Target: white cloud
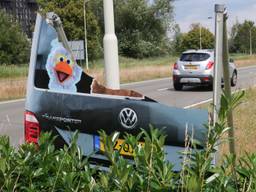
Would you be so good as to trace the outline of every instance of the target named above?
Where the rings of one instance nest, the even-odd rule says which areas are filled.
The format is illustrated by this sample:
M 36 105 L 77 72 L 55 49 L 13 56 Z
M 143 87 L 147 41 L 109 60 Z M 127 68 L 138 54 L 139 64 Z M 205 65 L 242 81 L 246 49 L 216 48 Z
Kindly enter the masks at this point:
M 182 32 L 187 32 L 190 28 L 191 23 L 200 23 L 204 26 L 208 28 L 214 33 L 214 4 L 225 4 L 229 15 L 228 26 L 229 29 L 236 21 L 243 22 L 245 19 L 254 21 L 256 24 L 256 0 L 179 0 L 174 2 L 175 20 L 180 26 Z M 207 19 L 209 16 L 213 18 L 211 20 Z

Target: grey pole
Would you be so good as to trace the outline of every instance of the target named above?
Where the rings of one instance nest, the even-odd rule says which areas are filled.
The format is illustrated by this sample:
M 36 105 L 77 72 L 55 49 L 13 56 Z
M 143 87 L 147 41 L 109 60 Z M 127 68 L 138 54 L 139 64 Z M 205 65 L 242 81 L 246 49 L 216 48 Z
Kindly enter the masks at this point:
M 222 70 L 223 60 L 223 21 L 225 8 L 224 5 L 216 4 L 215 5 L 215 56 L 214 73 L 213 92 L 213 108 L 214 106 L 213 113 L 213 122 L 214 126 L 215 124 L 218 120 L 218 114 L 220 107 L 221 87 Z
M 120 87 L 119 70 L 118 51 L 118 47 L 117 38 L 115 34 L 114 21 L 114 19 L 113 0 L 104 0 L 104 17 L 105 29 L 105 33 L 103 41 L 104 47 L 104 52 L 105 72 L 106 86 L 113 89 L 119 89 Z
M 250 55 L 252 55 L 252 26 L 249 31 L 250 39 Z
M 228 46 L 227 27 L 227 14 L 224 14 L 223 33 L 224 33 L 223 40 L 223 71 L 224 85 L 224 89 L 225 93 L 228 98 L 231 98 L 231 89 L 230 80 L 229 61 L 229 55 Z M 229 138 L 230 139 L 229 144 L 229 149 L 231 154 L 235 155 L 235 151 L 234 132 L 233 119 L 233 115 L 232 111 L 229 111 L 227 118 L 227 123 L 230 128 L 228 132 Z
M 86 3 L 90 0 L 84 0 L 83 6 L 84 16 L 84 32 L 85 48 L 86 64 L 86 68 L 87 72 L 89 71 L 88 56 L 88 52 L 87 37 L 87 29 L 86 14 L 86 5 L 85 7 Z
M 199 27 L 200 39 L 200 49 L 202 49 L 202 30 L 201 32 L 202 28 L 201 23 L 199 23 Z

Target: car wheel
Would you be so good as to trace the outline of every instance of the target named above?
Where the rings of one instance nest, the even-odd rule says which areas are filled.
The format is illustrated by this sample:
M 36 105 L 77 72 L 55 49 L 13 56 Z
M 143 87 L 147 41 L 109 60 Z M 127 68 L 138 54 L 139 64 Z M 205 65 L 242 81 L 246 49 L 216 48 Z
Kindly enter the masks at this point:
M 183 86 L 183 84 L 174 82 L 173 87 L 174 85 L 174 89 L 178 91 L 181 90 L 182 90 Z
M 237 73 L 235 70 L 232 75 L 231 82 L 231 86 L 234 87 L 237 83 Z

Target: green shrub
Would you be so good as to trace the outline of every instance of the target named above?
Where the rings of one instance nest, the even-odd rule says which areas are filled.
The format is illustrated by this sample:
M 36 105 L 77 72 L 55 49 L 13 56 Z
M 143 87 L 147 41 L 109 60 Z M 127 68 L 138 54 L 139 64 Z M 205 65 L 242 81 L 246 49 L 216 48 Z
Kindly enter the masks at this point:
M 214 126 L 206 126 L 208 129 L 208 138 L 204 149 L 195 151 L 192 147 L 199 142 L 193 140 L 193 136 L 188 136 L 187 144 L 183 154 L 185 154 L 182 169 L 178 174 L 172 171 L 173 165 L 165 159 L 165 153 L 163 149 L 165 141 L 165 137 L 161 130 L 151 127 L 150 132 L 143 130 L 137 136 L 125 134 L 125 143 L 121 146 L 124 148 L 128 144 L 132 147 L 134 156 L 131 164 L 131 159 L 127 159 L 120 155 L 120 151 L 113 149 L 116 141 L 119 137 L 119 133 L 114 133 L 108 136 L 104 131 L 100 132 L 105 149 L 105 155 L 111 164 L 106 172 L 98 167 L 92 167 L 89 163 L 88 158 L 83 158 L 80 150 L 76 143 L 78 134 L 76 133 L 70 145 L 60 149 L 56 149 L 53 144 L 54 140 L 49 133 L 42 134 L 38 145 L 30 144 L 25 144 L 21 146 L 16 150 L 11 146 L 7 137 L 0 137 L 0 191 L 185 191 L 256 191 L 256 154 L 249 154 L 237 160 L 235 156 L 231 155 L 225 157 L 223 163 L 218 166 L 211 166 L 216 145 L 222 142 L 221 137 L 225 134 L 228 129 L 226 125 L 228 111 L 236 107 L 239 103 L 243 93 L 238 93 L 229 98 L 223 96 L 221 100 L 222 105 L 219 115 L 219 122 Z M 144 147 L 138 144 L 142 139 L 145 143 Z
M 20 26 L 9 17 L 2 11 L 0 11 L 0 60 L 0 64 L 23 64 L 28 62 L 30 44 L 26 36 L 21 30 Z

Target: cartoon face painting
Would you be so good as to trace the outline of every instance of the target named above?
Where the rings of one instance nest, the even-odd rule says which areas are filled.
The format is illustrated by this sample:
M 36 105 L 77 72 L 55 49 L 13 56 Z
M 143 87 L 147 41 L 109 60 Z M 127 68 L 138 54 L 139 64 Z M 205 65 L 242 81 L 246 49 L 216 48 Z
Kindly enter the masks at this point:
M 76 83 L 80 81 L 82 70 L 75 62 L 72 58 L 72 57 L 69 51 L 63 47 L 62 43 L 58 42 L 58 40 L 54 39 L 51 43 L 52 48 L 48 57 L 46 65 L 47 72 L 50 78 L 49 85 L 48 84 L 49 89 L 61 91 L 72 92 L 77 92 Z

